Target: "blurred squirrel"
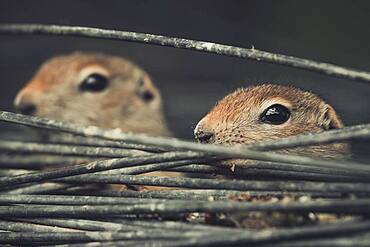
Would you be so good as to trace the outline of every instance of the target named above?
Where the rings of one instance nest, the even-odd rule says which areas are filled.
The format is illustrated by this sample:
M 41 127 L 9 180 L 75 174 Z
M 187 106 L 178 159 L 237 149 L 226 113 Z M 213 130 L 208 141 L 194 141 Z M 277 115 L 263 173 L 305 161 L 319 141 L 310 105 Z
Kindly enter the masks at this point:
M 32 115 L 84 125 L 92 125 L 107 128 L 119 128 L 124 131 L 138 133 L 143 133 L 154 136 L 171 136 L 163 114 L 161 96 L 148 74 L 138 66 L 127 60 L 119 57 L 95 53 L 88 53 L 76 52 L 68 55 L 58 56 L 46 61 L 39 69 L 30 81 L 20 90 L 15 99 L 14 104 L 17 111 L 23 114 Z
M 96 126 L 106 128 L 118 128 L 125 132 L 142 133 L 153 136 L 172 136 L 167 126 L 163 112 L 161 95 L 149 76 L 144 70 L 126 59 L 120 57 L 95 53 L 76 52 L 72 54 L 54 57 L 44 62 L 30 81 L 20 90 L 15 99 L 14 104 L 17 111 L 23 114 L 37 116 L 74 123 L 87 126 Z M 180 176 L 180 173 L 161 172 L 153 172 L 148 175 Z

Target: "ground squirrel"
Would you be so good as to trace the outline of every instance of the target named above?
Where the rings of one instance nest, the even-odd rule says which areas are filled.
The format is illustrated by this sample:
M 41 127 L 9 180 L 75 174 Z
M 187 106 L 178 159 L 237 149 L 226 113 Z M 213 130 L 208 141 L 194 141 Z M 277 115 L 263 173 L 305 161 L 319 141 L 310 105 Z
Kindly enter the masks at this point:
M 217 103 L 213 109 L 197 124 L 194 133 L 197 140 L 202 143 L 208 143 L 228 145 L 241 144 L 249 144 L 259 141 L 277 139 L 301 134 L 316 133 L 332 129 L 342 128 L 343 124 L 334 109 L 313 93 L 286 86 L 265 84 L 236 90 Z M 323 223 L 341 220 L 343 216 L 332 214 L 285 212 L 252 212 L 248 212 L 216 214 L 208 215 L 207 221 L 213 224 L 227 224 L 239 227 L 258 230 L 279 227 L 284 227 Z M 343 143 L 337 143 L 282 150 L 278 152 L 325 158 L 334 158 L 343 159 L 351 157 L 348 145 Z M 293 196 L 289 195 L 279 196 L 249 196 L 247 192 L 245 196 L 235 197 L 230 200 L 266 203 L 279 201 L 284 203 L 297 202 L 310 202 L 311 198 L 304 196 Z M 243 159 L 233 159 L 216 162 L 216 164 L 235 169 L 253 164 L 253 160 Z
M 120 57 L 94 53 L 75 52 L 71 54 L 52 58 L 44 63 L 29 82 L 17 95 L 14 102 L 15 107 L 20 113 L 33 115 L 85 125 L 92 125 L 107 128 L 119 128 L 126 132 L 143 133 L 154 136 L 170 136 L 163 114 L 161 96 L 159 91 L 155 86 L 146 72 L 131 62 Z
M 68 55 L 58 56 L 46 61 L 39 69 L 33 77 L 17 95 L 14 101 L 14 105 L 18 112 L 28 115 L 32 115 L 74 123 L 86 126 L 96 126 L 106 128 L 118 128 L 125 132 L 142 133 L 153 136 L 171 136 L 163 114 L 161 94 L 155 86 L 146 72 L 136 65 L 129 61 L 120 57 L 94 53 L 76 52 Z M 154 172 L 145 175 L 180 176 L 180 173 L 164 172 Z M 158 187 L 147 186 L 148 189 L 158 189 Z
M 334 108 L 312 93 L 287 86 L 267 84 L 262 85 L 239 89 L 227 96 L 216 104 L 214 108 L 202 119 L 198 123 L 194 131 L 195 136 L 198 141 L 202 143 L 208 143 L 228 145 L 239 144 L 250 144 L 258 141 L 269 140 L 308 133 L 316 133 L 332 129 L 336 129 L 344 127 Z M 323 158 L 344 158 L 349 156 L 349 150 L 347 144 L 334 144 L 320 145 L 301 148 L 297 148 L 281 151 L 287 153 L 292 153 Z M 247 159 L 244 163 L 248 163 Z

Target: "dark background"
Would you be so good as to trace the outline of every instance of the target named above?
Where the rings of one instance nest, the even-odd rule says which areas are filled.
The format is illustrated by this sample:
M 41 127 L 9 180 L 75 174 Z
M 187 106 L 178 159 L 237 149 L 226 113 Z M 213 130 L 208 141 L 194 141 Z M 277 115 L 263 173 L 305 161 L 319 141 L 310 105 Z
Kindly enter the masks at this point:
M 369 27 L 370 21 L 370 1 L 294 1 L 256 1 L 203 1 L 199 0 L 185 1 L 158 0 L 124 1 L 50 0 L 36 1 L 0 0 L 0 23 L 32 23 L 82 25 L 167 35 L 215 42 L 245 47 L 249 47 L 327 62 L 369 71 L 370 39 Z M 58 54 L 68 53 L 76 50 L 91 51 L 99 51 L 123 56 L 133 60 L 150 73 L 163 94 L 166 113 L 171 128 L 178 137 L 192 138 L 192 130 L 198 121 L 214 104 L 217 100 L 238 87 L 265 82 L 294 85 L 314 92 L 320 95 L 335 107 L 347 125 L 370 122 L 370 86 L 360 82 L 333 78 L 319 74 L 281 66 L 184 50 L 124 42 L 68 37 L 0 35 L 0 110 L 12 110 L 12 101 L 16 93 L 45 59 Z

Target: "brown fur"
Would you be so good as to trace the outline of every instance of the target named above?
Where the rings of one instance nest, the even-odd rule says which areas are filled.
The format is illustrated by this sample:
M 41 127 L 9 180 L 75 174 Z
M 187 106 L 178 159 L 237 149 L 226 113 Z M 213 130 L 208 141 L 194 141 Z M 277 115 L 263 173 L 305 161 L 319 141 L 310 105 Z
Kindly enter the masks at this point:
M 208 143 L 229 145 L 238 144 L 250 144 L 259 141 L 269 140 L 303 134 L 316 133 L 330 129 L 341 128 L 343 124 L 333 108 L 317 96 L 312 93 L 291 87 L 268 84 L 239 89 L 227 96 L 216 104 L 216 105 L 198 124 L 195 130 L 195 134 L 200 131 L 213 133 L 214 137 Z M 344 158 L 349 156 L 348 148 L 346 144 L 330 144 L 285 150 L 281 152 L 286 152 L 325 158 Z M 288 121 L 280 125 L 273 125 L 264 123 L 260 120 L 260 116 L 263 111 L 273 104 L 280 104 L 285 106 L 291 111 L 291 115 Z
M 17 95 L 14 103 L 16 108 L 20 105 L 26 103 L 31 103 L 38 107 L 34 115 L 88 126 L 92 125 L 105 128 L 119 128 L 126 132 L 143 133 L 154 136 L 171 136 L 163 115 L 161 95 L 151 80 L 148 74 L 136 65 L 129 61 L 119 57 L 95 53 L 88 53 L 76 52 L 71 54 L 52 58 L 44 63 L 29 82 Z M 78 90 L 79 85 L 84 78 L 93 73 L 99 73 L 109 78 L 109 86 L 101 92 L 82 92 Z M 146 175 L 180 176 L 180 173 L 163 172 L 154 172 Z M 154 97 L 149 102 L 144 100 L 142 94 L 149 93 Z M 144 189 L 158 189 L 159 187 L 148 186 Z M 121 185 L 115 188 L 122 188 Z
M 85 53 L 77 52 L 71 54 L 53 58 L 45 62 L 29 82 L 18 94 L 15 101 L 15 106 L 25 103 L 33 103 L 37 108 L 35 115 L 48 118 L 76 123 L 82 125 L 93 125 L 106 128 L 119 128 L 127 132 L 144 133 L 155 136 L 169 136 L 170 134 L 163 116 L 161 98 L 160 93 L 151 80 L 148 74 L 140 68 L 129 61 L 122 58 L 95 53 Z M 80 92 L 78 88 L 79 84 L 87 75 L 93 73 L 104 74 L 109 80 L 109 86 L 102 92 Z M 141 96 L 143 91 L 149 91 L 154 97 L 150 102 L 145 102 Z

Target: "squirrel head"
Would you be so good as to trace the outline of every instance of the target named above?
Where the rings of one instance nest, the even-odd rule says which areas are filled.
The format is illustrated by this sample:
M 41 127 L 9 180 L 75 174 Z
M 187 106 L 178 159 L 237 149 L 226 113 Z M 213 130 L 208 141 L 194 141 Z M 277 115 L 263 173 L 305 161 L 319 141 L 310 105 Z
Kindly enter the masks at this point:
M 343 124 L 332 106 L 326 103 L 315 94 L 292 87 L 268 84 L 239 89 L 227 96 L 216 104 L 214 108 L 202 119 L 198 123 L 194 132 L 196 138 L 199 142 L 229 145 L 238 144 L 249 144 L 259 141 L 270 140 L 302 134 L 315 133 L 332 129 L 342 128 Z M 343 144 L 331 144 L 302 148 L 293 149 L 298 153 L 326 157 L 332 157 L 347 152 Z
M 76 52 L 71 54 L 55 57 L 45 62 L 39 69 L 30 81 L 20 90 L 15 99 L 14 106 L 20 113 L 38 116 L 85 125 L 93 125 L 106 128 L 119 128 L 124 131 L 165 136 L 169 134 L 163 115 L 161 95 L 146 72 L 136 65 L 129 61 L 120 57 L 113 56 L 96 53 L 88 53 Z

